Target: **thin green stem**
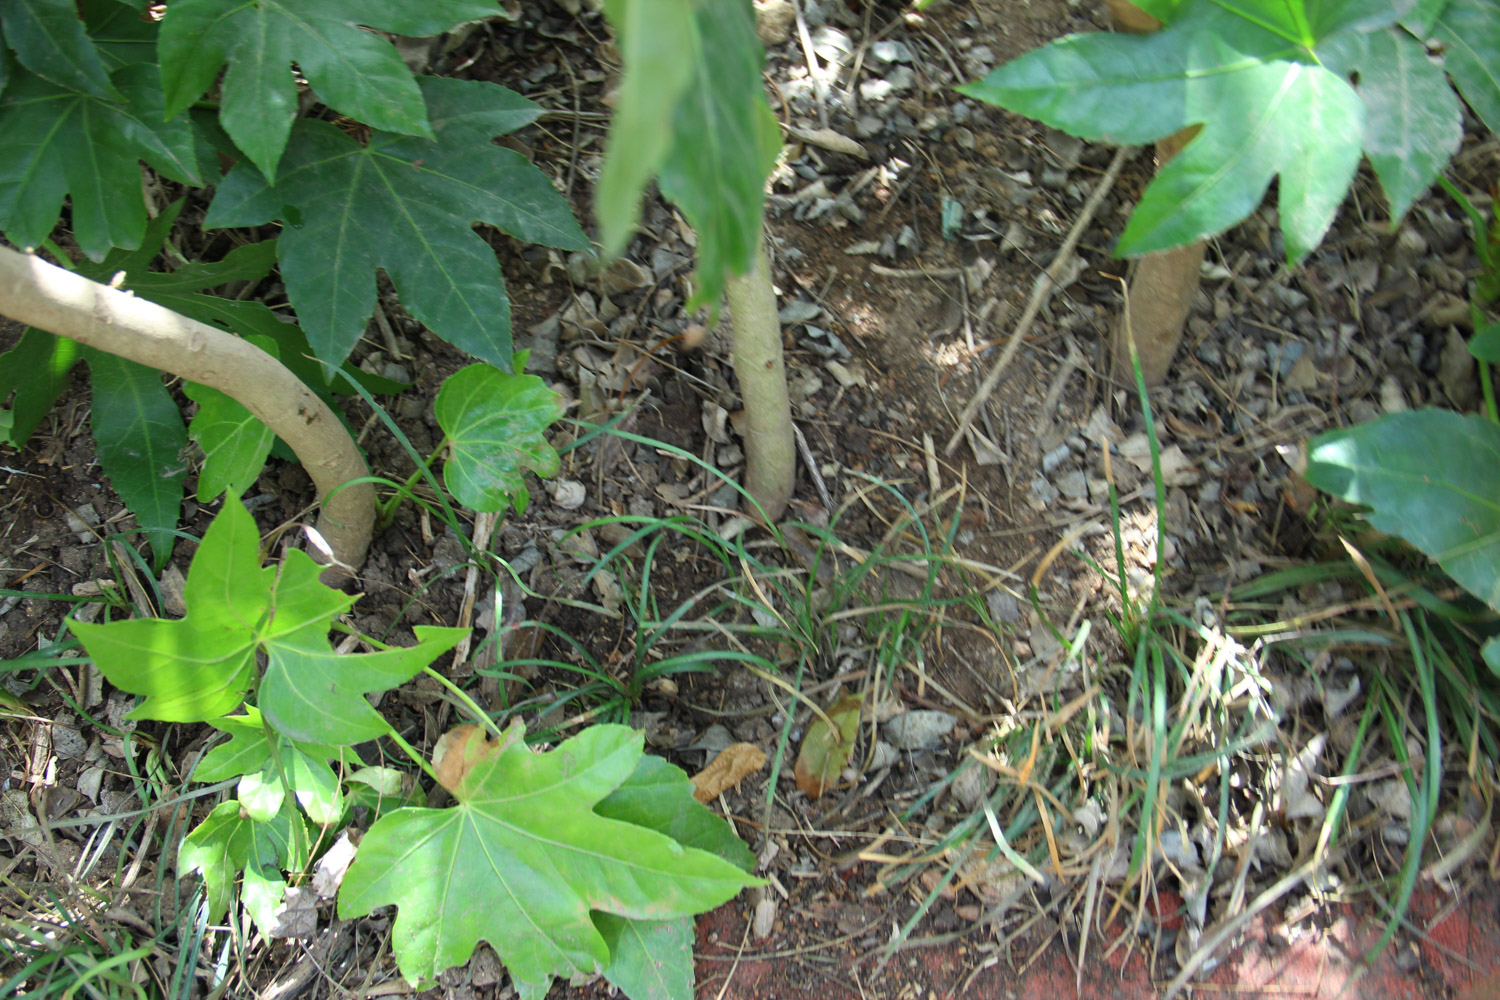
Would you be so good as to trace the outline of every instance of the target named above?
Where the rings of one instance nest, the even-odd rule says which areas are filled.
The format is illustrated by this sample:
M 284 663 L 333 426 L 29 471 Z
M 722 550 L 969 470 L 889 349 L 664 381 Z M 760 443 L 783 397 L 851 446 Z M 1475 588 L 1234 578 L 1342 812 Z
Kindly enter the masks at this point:
M 438 782 L 438 776 L 429 761 L 396 732 L 395 728 L 389 727 L 387 734 L 391 740 L 401 747 L 408 757 L 418 764 L 422 769 L 434 782 Z
M 431 467 L 449 444 L 449 438 L 445 436 L 436 447 L 389 499 L 383 502 L 377 502 L 376 533 L 385 530 L 392 523 L 402 501 L 409 497 L 418 482 L 431 474 Z
M 434 679 L 445 688 L 471 713 L 472 717 L 497 737 L 502 736 L 502 732 L 488 713 L 483 710 L 467 693 L 442 674 L 430 667 L 425 667 L 424 672 Z

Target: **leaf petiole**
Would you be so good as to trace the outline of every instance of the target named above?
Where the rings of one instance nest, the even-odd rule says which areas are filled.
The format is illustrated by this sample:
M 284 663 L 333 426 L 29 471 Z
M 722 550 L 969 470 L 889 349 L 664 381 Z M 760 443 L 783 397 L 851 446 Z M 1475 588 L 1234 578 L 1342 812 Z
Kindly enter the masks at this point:
M 462 705 L 468 709 L 472 717 L 481 725 L 497 737 L 503 736 L 503 732 L 491 717 L 463 690 L 455 684 L 451 680 L 429 666 L 423 670 L 450 692 Z
M 393 742 L 400 746 L 403 750 L 434 782 L 438 782 L 438 777 L 431 763 L 402 737 L 392 726 L 387 734 Z

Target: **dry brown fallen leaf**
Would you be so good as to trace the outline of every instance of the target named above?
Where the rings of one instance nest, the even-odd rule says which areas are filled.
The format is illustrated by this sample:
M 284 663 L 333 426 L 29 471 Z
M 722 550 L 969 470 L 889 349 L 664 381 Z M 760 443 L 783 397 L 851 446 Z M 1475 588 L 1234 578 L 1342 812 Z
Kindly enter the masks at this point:
M 514 724 L 499 738 L 492 738 L 477 725 L 464 724 L 455 727 L 440 737 L 435 744 L 432 757 L 433 771 L 440 785 L 455 794 L 471 769 L 483 761 L 495 758 L 523 735 L 523 730 Z
M 760 747 L 749 743 L 737 743 L 726 748 L 691 779 L 695 787 L 694 796 L 697 801 L 706 804 L 731 787 L 736 786 L 747 776 L 757 771 L 765 764 L 766 754 Z

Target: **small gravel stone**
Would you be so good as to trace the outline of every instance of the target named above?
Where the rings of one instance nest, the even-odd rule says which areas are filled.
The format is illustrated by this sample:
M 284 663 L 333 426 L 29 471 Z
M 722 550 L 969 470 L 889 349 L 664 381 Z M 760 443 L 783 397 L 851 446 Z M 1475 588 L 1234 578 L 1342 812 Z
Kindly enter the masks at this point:
M 1057 490 L 1044 478 L 1038 476 L 1033 478 L 1029 486 L 1028 501 L 1035 509 L 1044 510 L 1050 507 L 1060 496 Z
M 957 721 L 956 717 L 949 713 L 935 710 L 913 710 L 894 717 L 881 725 L 881 732 L 896 749 L 909 750 L 936 746 L 946 734 L 953 729 Z
M 1043 456 L 1041 464 L 1043 473 L 1049 475 L 1055 471 L 1062 463 L 1070 457 L 1071 451 L 1068 445 L 1065 441 Z
M 1057 490 L 1065 497 L 1075 500 L 1085 500 L 1088 495 L 1088 486 L 1085 474 L 1082 470 L 1074 469 L 1063 474 L 1055 479 L 1054 484 Z
M 1015 597 L 1006 591 L 992 591 L 985 596 L 986 605 L 992 616 L 998 621 L 1004 623 L 1012 623 L 1018 621 L 1021 616 L 1019 603 Z
M 909 91 L 915 84 L 916 80 L 914 72 L 910 68 L 903 66 L 898 66 L 888 75 L 887 80 L 892 90 L 899 92 Z
M 789 302 L 778 311 L 778 320 L 783 325 L 795 325 L 807 322 L 817 318 L 822 312 L 821 307 L 814 303 L 804 299 L 797 299 Z

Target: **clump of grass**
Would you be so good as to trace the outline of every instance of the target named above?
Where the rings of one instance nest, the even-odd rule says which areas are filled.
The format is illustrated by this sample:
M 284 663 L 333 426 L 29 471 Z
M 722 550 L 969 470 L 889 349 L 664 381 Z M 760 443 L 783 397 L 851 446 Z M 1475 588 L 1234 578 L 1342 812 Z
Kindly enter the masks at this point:
M 1031 914 L 1003 937 L 1007 948 L 1045 915 L 1070 914 L 1083 925 L 1077 955 L 1080 969 L 1090 941 L 1123 912 L 1129 917 L 1107 951 L 1155 926 L 1163 880 L 1171 881 L 1184 900 L 1185 930 L 1177 942 L 1178 971 L 1167 992 L 1175 993 L 1255 915 L 1292 892 L 1372 890 L 1389 916 L 1375 954 L 1400 927 L 1436 829 L 1447 828 L 1445 871 L 1478 856 L 1486 835 L 1495 768 L 1500 689 L 1475 652 L 1496 627 L 1491 614 L 1450 586 L 1412 577 L 1375 557 L 1297 568 L 1242 587 L 1216 605 L 1203 599 L 1179 609 L 1163 595 L 1160 557 L 1143 592 L 1131 593 L 1118 500 L 1112 486 L 1113 572 L 1080 550 L 1078 559 L 1111 582 L 1112 603 L 1092 610 L 1112 631 L 1111 643 L 1091 643 L 1092 617 L 1067 632 L 1048 622 L 1060 647 L 1037 696 L 1017 702 L 962 762 L 900 816 L 900 830 L 930 804 L 987 771 L 991 783 L 936 841 L 885 859 L 876 881 L 891 889 L 921 875 L 927 891 L 884 954 L 894 953 L 941 894 L 969 887 L 994 904 L 992 921 L 1032 900 Z M 1315 696 L 1330 658 L 1345 649 L 1355 656 L 1379 649 L 1382 667 L 1361 671 L 1363 693 L 1323 716 L 1285 691 L 1287 671 L 1306 678 Z M 1342 596 L 1334 604 L 1268 623 L 1266 597 L 1313 583 Z M 1410 818 L 1380 816 L 1357 782 L 1384 769 L 1392 770 L 1410 803 Z M 1151 453 L 1157 511 L 1166 501 L 1152 410 L 1137 373 L 1140 405 Z M 1042 559 L 1031 579 L 1033 605 L 1046 622 L 1040 584 L 1073 543 L 1067 538 Z M 1252 856 L 1270 861 L 1274 876 L 1258 888 L 1250 878 Z M 1460 817 L 1444 826 L 1443 803 L 1457 787 Z M 1062 688 L 1063 667 L 1077 664 L 1080 691 Z M 1405 841 L 1384 841 L 1392 817 Z M 1394 872 L 1378 860 L 1394 853 L 1403 859 Z M 1319 773 L 1339 776 L 1326 786 L 1314 780 Z M 1164 550 L 1159 516 L 1156 552 Z

